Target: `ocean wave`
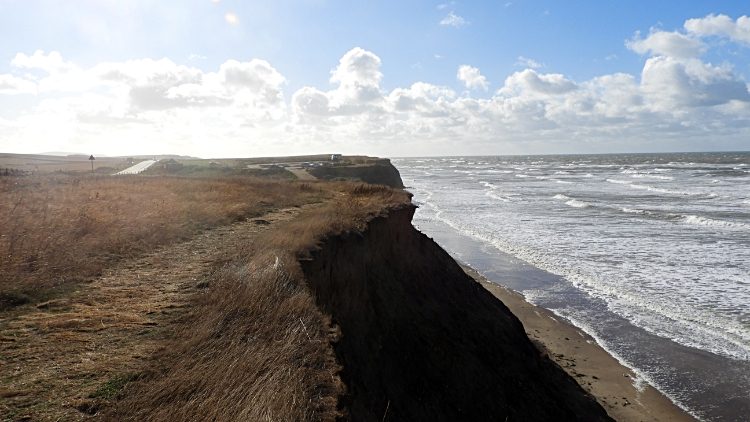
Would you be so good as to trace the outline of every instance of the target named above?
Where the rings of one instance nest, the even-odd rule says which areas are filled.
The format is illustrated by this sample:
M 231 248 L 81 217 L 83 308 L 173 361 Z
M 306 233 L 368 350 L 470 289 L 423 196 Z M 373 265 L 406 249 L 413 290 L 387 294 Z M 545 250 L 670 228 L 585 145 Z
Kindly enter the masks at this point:
M 615 179 L 604 179 L 608 182 L 618 184 L 627 184 L 629 185 L 633 183 L 632 181 L 619 180 Z
M 620 209 L 624 212 L 629 213 L 642 215 L 651 214 L 649 211 L 637 209 L 625 208 Z
M 691 307 L 687 309 L 665 304 L 661 299 L 642 295 L 600 278 L 595 270 L 582 268 L 577 260 L 559 256 L 549 255 L 528 245 L 521 245 L 478 227 L 438 215 L 439 220 L 461 233 L 492 245 L 503 252 L 508 253 L 536 267 L 564 277 L 575 287 L 583 290 L 592 296 L 603 300 L 609 305 L 609 309 L 637 326 L 662 337 L 671 339 L 680 344 L 709 351 L 713 353 L 735 359 L 746 360 L 750 359 L 750 338 L 747 329 L 736 325 L 733 321 L 722 318 L 717 319 L 715 314 Z
M 570 200 L 564 203 L 572 207 L 581 208 L 585 208 L 590 206 L 591 205 L 585 202 L 573 199 Z
M 636 173 L 638 174 L 632 174 L 631 177 L 638 178 L 648 178 L 664 180 L 674 180 L 674 178 L 673 177 L 665 176 L 650 174 Z
M 564 184 L 576 184 L 573 182 L 565 181 L 557 179 L 551 179 L 549 180 L 553 180 L 557 183 Z
M 744 223 L 722 220 L 717 220 L 705 217 L 698 216 L 694 215 L 682 216 L 685 218 L 685 222 L 698 225 L 707 226 L 727 228 L 736 229 L 746 229 L 750 228 L 750 225 Z
M 669 194 L 686 196 L 693 195 L 703 195 L 699 192 L 681 191 L 677 191 L 656 187 L 645 185 L 633 184 L 629 184 L 630 187 L 638 189 L 642 189 L 654 192 L 664 193 Z
M 510 202 L 512 198 L 499 195 L 492 191 L 489 191 L 485 193 L 485 195 L 491 198 L 499 200 L 505 202 Z
M 553 197 L 555 199 L 571 199 L 567 196 L 562 194 L 558 194 Z

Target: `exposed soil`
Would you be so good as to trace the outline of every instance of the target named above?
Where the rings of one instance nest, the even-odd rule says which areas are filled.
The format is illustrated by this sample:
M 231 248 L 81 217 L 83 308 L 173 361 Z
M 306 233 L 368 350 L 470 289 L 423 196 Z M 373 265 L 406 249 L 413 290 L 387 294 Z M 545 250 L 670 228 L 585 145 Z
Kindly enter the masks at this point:
M 97 410 L 107 405 L 109 399 L 116 397 L 117 391 L 102 389 L 103 385 L 113 379 L 130 379 L 138 376 L 145 367 L 146 361 L 162 343 L 172 324 L 190 302 L 190 298 L 205 286 L 207 276 L 229 260 L 240 247 L 258 234 L 294 217 L 302 208 L 290 208 L 267 214 L 263 217 L 203 232 L 189 241 L 164 247 L 136 259 L 124 261 L 106 270 L 103 276 L 83 285 L 70 296 L 0 314 L 0 415 L 4 421 L 27 420 L 69 421 L 97 417 Z M 97 398 L 88 397 L 96 391 L 100 392 Z
M 301 261 L 307 284 L 315 294 L 318 304 L 340 326 L 341 338 L 334 345 L 337 359 L 343 368 L 340 376 L 348 388 L 342 402 L 348 413 L 341 421 L 430 421 L 611 421 L 604 409 L 561 368 L 535 347 L 527 336 L 521 323 L 504 304 L 475 281 L 437 244 L 412 226 L 411 221 L 415 207 L 403 207 L 368 222 L 367 230 L 348 233 L 326 239 L 307 261 Z

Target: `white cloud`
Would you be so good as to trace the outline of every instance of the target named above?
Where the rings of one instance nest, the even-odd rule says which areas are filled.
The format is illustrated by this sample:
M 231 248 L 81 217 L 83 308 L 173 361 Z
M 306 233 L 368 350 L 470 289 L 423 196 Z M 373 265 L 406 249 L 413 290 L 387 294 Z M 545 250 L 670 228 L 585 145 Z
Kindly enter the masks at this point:
M 729 67 L 716 67 L 696 59 L 680 60 L 669 57 L 653 57 L 646 62 L 642 75 L 642 91 L 650 97 L 654 111 L 676 111 L 680 112 L 686 108 L 707 107 L 726 104 L 733 100 L 750 101 L 750 94 L 745 83 L 737 78 Z
M 0 75 L 0 94 L 8 94 L 12 95 L 17 94 L 33 94 L 37 92 L 36 84 L 30 81 L 7 74 L 5 75 Z
M 451 11 L 440 23 L 442 25 L 449 25 L 458 28 L 468 24 L 466 20 L 460 16 L 456 15 Z
M 517 72 L 506 79 L 505 86 L 497 92 L 503 95 L 517 95 L 525 92 L 534 94 L 547 96 L 564 94 L 578 89 L 576 84 L 566 79 L 561 74 L 539 74 L 535 71 L 531 69 L 527 69 L 521 72 Z
M 443 9 L 453 5 L 455 5 L 455 1 L 452 1 L 452 2 L 445 4 L 441 4 L 436 7 L 439 9 Z
M 374 54 L 357 47 L 345 54 L 340 61 L 339 66 L 332 70 L 330 81 L 340 85 L 337 89 L 324 93 L 314 88 L 306 87 L 296 92 L 292 97 L 292 107 L 295 118 L 299 122 L 327 125 L 337 123 L 335 117 L 361 115 L 365 113 L 382 114 L 384 97 L 379 88 L 379 83 L 382 76 L 379 70 L 381 63 L 380 58 Z M 326 118 L 335 118 L 326 122 Z
M 688 149 L 710 138 L 716 148 L 741 149 L 750 135 L 750 94 L 747 82 L 728 65 L 713 65 L 693 56 L 704 47 L 691 35 L 652 31 L 648 38 L 631 40 L 634 50 L 654 55 L 647 59 L 640 75 L 617 73 L 577 82 L 560 74 L 530 68 L 511 74 L 489 98 L 477 99 L 457 95 L 453 89 L 422 82 L 386 91 L 382 88 L 381 58 L 359 47 L 345 53 L 329 77 L 334 89 L 303 87 L 284 99 L 285 78 L 269 62 L 257 59 L 246 62 L 228 60 L 212 72 L 177 64 L 167 59 L 101 63 L 86 69 L 65 61 L 58 52 L 17 55 L 12 65 L 33 75 L 0 75 L 0 95 L 44 92 L 37 105 L 22 110 L 17 117 L 0 121 L 0 150 L 22 152 L 20 148 L 83 150 L 106 150 L 116 153 L 182 152 L 206 156 L 268 155 L 336 150 L 385 155 L 412 155 L 508 152 L 524 153 L 634 151 L 645 149 Z M 460 66 L 457 76 L 465 87 L 488 89 L 489 84 L 476 67 Z
M 619 58 L 616 54 L 612 54 L 605 57 L 605 60 L 615 60 Z
M 703 54 L 706 49 L 706 45 L 699 39 L 676 32 L 669 32 L 653 29 L 645 39 L 641 37 L 638 31 L 632 39 L 626 42 L 626 47 L 640 54 L 663 55 L 680 59 L 697 57 Z
M 59 52 L 52 51 L 49 55 L 45 56 L 43 50 L 37 50 L 31 57 L 23 53 L 18 53 L 15 58 L 11 62 L 12 65 L 17 67 L 33 69 L 40 69 L 49 72 L 55 72 L 64 69 L 71 69 L 75 67 L 71 62 L 64 62 Z
M 544 66 L 545 65 L 539 63 L 532 59 L 526 58 L 522 56 L 519 56 L 518 61 L 515 65 L 525 66 L 531 68 L 539 68 Z
M 190 54 L 188 57 L 189 60 L 197 59 L 201 59 L 202 60 L 207 59 L 205 58 L 207 57 L 196 54 Z
M 703 18 L 693 19 L 687 20 L 684 25 L 685 29 L 689 32 L 699 36 L 718 35 L 716 36 L 728 37 L 734 41 L 746 43 L 750 43 L 750 17 L 746 16 L 741 16 L 735 21 L 725 15 L 717 15 L 711 14 Z
M 436 54 L 433 56 L 437 59 L 440 59 L 445 58 L 443 56 Z
M 464 83 L 467 88 L 472 88 L 474 89 L 482 87 L 486 92 L 489 86 L 489 82 L 487 82 L 485 77 L 481 75 L 479 70 L 470 66 L 466 65 L 460 65 L 457 75 L 457 78 Z

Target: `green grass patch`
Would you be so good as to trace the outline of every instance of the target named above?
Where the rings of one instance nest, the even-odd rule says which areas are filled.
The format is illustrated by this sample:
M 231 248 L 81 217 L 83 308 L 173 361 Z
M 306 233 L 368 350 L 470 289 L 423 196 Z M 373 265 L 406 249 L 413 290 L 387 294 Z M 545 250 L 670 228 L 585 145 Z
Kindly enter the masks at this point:
M 114 376 L 110 380 L 103 384 L 96 390 L 88 395 L 89 398 L 99 398 L 103 399 L 120 398 L 123 389 L 127 383 L 134 381 L 140 378 L 140 374 L 136 373 L 132 373 L 130 374 L 122 374 Z

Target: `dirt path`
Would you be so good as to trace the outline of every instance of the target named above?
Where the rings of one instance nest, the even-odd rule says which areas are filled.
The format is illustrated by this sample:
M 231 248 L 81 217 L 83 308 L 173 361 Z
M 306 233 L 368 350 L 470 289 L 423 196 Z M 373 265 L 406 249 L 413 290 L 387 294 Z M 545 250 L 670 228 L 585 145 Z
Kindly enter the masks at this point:
M 204 232 L 187 242 L 168 246 L 133 260 L 124 261 L 105 271 L 105 275 L 86 285 L 68 297 L 37 305 L 33 311 L 16 316 L 0 315 L 0 421 L 29 420 L 69 421 L 90 418 L 100 399 L 90 398 L 90 394 L 100 389 L 102 385 L 115 377 L 135 373 L 143 369 L 145 360 L 159 347 L 168 327 L 189 303 L 191 296 L 200 290 L 202 282 L 216 267 L 230 258 L 237 248 L 260 233 L 297 215 L 302 208 L 292 208 L 268 214 L 260 218 Z
M 289 168 L 288 170 L 294 174 L 296 175 L 299 180 L 318 180 L 314 176 L 309 173 L 304 169 L 295 169 Z

